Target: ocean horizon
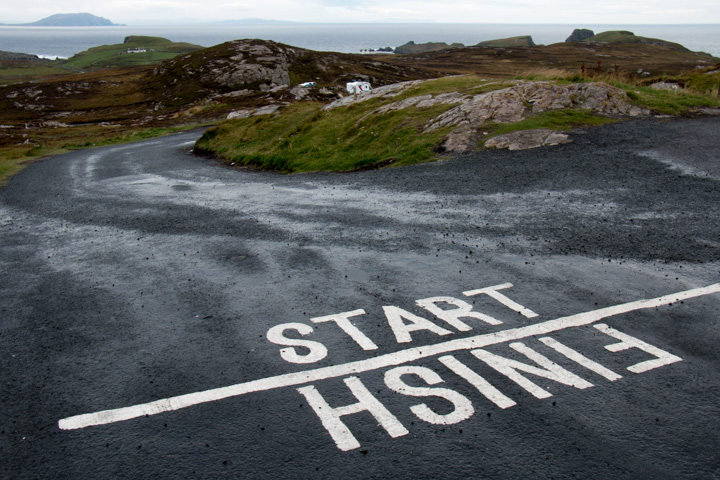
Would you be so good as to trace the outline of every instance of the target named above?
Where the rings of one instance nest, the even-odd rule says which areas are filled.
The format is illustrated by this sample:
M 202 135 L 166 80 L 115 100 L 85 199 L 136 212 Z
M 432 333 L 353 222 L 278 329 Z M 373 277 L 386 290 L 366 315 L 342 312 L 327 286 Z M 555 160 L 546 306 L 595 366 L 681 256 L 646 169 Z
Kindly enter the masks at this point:
M 122 43 L 126 36 L 137 35 L 164 37 L 172 41 L 194 43 L 207 48 L 230 40 L 254 38 L 274 41 L 311 50 L 347 53 L 359 53 L 364 50 L 399 46 L 411 41 L 418 43 L 433 42 L 460 43 L 469 46 L 483 41 L 530 34 L 535 43 L 545 45 L 563 42 L 577 28 L 586 28 L 598 33 L 611 30 L 628 30 L 640 36 L 655 38 L 678 43 L 693 51 L 702 51 L 720 58 L 720 24 L 664 25 L 587 24 L 583 25 L 555 24 L 485 24 L 479 23 L 457 24 L 432 23 L 424 24 L 400 23 L 357 23 L 319 24 L 303 23 L 275 24 L 261 23 L 234 25 L 147 26 L 81 27 L 36 27 L 0 26 L 0 50 L 12 52 L 32 54 L 47 58 L 68 57 L 95 46 Z

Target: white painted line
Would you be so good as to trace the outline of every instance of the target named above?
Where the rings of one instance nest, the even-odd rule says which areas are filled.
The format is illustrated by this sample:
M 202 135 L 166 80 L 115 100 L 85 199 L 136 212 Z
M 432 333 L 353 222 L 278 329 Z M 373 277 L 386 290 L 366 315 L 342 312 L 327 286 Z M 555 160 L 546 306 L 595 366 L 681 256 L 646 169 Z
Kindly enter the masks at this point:
M 270 377 L 224 387 L 162 399 L 142 404 L 69 417 L 58 421 L 59 429 L 67 430 L 78 429 L 96 425 L 108 424 L 185 408 L 196 405 L 251 393 L 298 385 L 401 365 L 421 359 L 463 350 L 469 350 L 550 333 L 568 328 L 589 325 L 605 318 L 638 310 L 657 307 L 688 299 L 716 293 L 720 293 L 720 284 L 714 284 L 705 287 L 689 290 L 651 299 L 640 300 L 559 318 L 532 325 L 443 342 L 438 344 L 416 347 L 359 361 Z

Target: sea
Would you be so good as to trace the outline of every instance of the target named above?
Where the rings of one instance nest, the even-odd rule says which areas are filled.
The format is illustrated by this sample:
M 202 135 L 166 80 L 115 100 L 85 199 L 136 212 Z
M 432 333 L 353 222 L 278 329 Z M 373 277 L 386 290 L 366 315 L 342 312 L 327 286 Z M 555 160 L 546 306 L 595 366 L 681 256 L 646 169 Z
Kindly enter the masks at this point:
M 482 41 L 530 34 L 536 44 L 550 44 L 562 42 L 577 28 L 586 28 L 598 33 L 611 30 L 628 30 L 640 36 L 656 38 L 678 43 L 694 51 L 702 51 L 720 58 L 720 24 L 682 25 L 614 25 L 484 24 L 480 23 L 456 24 L 362 23 L 322 24 L 298 23 L 294 24 L 263 24 L 194 26 L 125 26 L 103 27 L 34 27 L 0 26 L 0 50 L 38 55 L 47 58 L 67 58 L 95 46 L 122 43 L 126 36 L 135 35 L 157 36 L 178 42 L 187 42 L 208 47 L 232 40 L 253 38 L 269 40 L 317 51 L 360 53 L 368 50 L 402 45 L 410 41 L 417 43 L 433 42 L 460 43 L 471 46 Z

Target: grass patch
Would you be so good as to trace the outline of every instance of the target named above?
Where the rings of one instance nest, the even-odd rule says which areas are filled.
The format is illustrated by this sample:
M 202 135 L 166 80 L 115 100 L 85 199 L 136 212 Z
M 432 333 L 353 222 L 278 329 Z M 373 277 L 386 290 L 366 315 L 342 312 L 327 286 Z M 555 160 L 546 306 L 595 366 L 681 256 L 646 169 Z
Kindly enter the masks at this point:
M 208 131 L 196 144 L 196 148 L 222 157 L 229 163 L 259 167 L 289 173 L 315 171 L 347 171 L 391 165 L 406 165 L 427 161 L 434 156 L 433 149 L 448 131 L 440 130 L 425 134 L 421 133 L 422 128 L 431 119 L 451 107 L 447 105 L 422 109 L 411 108 L 400 111 L 369 115 L 378 106 L 374 100 L 324 112 L 320 103 L 301 103 L 290 106 L 279 115 L 270 118 L 266 116 L 235 120 L 224 123 Z
M 581 127 L 599 126 L 619 121 L 616 119 L 594 115 L 590 112 L 586 110 L 576 109 L 564 109 L 560 110 L 547 111 L 537 114 L 515 123 L 488 123 L 486 131 L 493 135 L 497 135 L 510 133 L 518 131 L 536 129 L 549 129 L 557 131 L 569 130 Z
M 679 115 L 689 113 L 693 108 L 708 107 L 720 107 L 720 99 L 688 89 L 674 90 L 656 90 L 649 87 L 633 86 L 619 86 L 625 90 L 633 102 L 658 114 Z

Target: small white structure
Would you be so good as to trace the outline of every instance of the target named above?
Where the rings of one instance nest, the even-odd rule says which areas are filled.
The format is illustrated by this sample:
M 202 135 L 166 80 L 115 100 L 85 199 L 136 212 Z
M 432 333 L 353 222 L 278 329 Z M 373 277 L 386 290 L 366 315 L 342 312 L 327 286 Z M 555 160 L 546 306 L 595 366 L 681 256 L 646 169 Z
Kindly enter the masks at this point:
M 371 86 L 369 82 L 361 81 L 354 81 L 346 84 L 346 88 L 347 92 L 353 94 L 357 94 L 366 92 L 370 92 L 372 90 Z
M 147 49 L 141 48 L 130 48 L 132 49 L 127 49 L 127 53 L 146 53 L 147 51 Z
M 316 82 L 315 82 L 309 81 L 311 82 L 305 82 L 298 85 L 301 87 L 315 87 L 317 86 Z

